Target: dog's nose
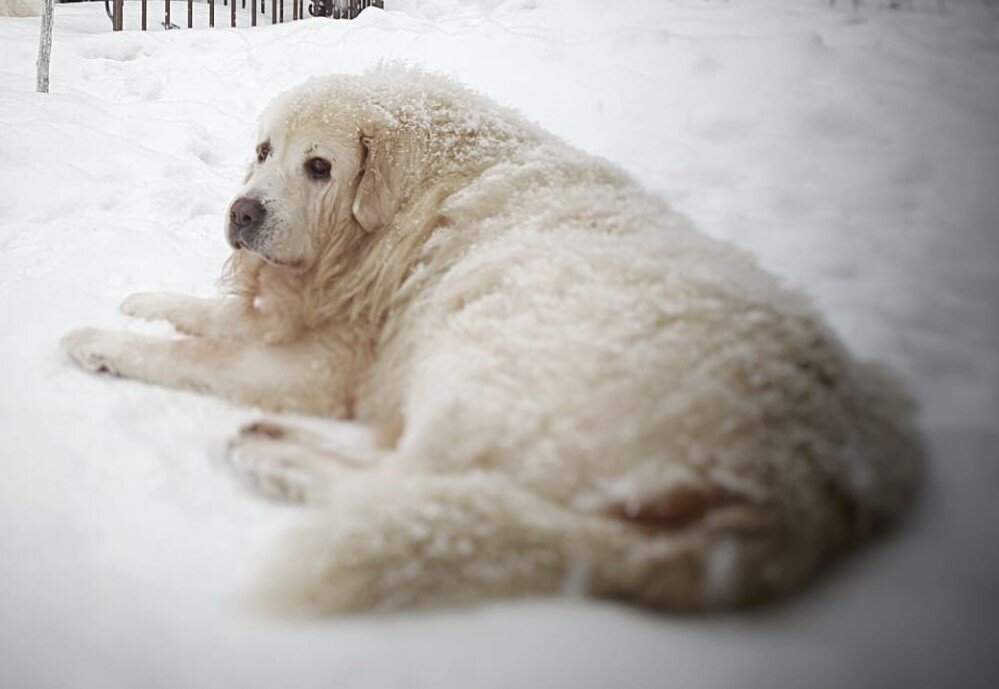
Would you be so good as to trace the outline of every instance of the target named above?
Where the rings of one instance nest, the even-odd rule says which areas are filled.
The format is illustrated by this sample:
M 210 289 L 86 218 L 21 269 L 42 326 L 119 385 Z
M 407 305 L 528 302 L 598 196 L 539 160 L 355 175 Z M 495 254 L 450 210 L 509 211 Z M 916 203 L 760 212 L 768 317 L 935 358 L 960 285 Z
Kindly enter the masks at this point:
M 234 248 L 240 248 L 242 244 L 241 240 L 246 241 L 260 228 L 266 215 L 266 209 L 259 200 L 251 197 L 240 197 L 234 201 L 230 207 L 227 235 L 230 245 Z
M 231 224 L 240 229 L 251 228 L 258 226 L 262 223 L 266 214 L 266 211 L 262 203 L 258 199 L 247 197 L 240 197 L 232 205 L 230 209 L 230 220 Z

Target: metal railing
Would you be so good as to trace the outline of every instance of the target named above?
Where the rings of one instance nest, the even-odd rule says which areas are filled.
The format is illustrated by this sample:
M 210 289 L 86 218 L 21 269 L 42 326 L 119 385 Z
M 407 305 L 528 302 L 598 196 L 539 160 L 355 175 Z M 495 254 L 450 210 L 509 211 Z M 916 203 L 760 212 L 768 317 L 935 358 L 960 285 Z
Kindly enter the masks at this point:
M 328 17 L 336 19 L 354 19 L 363 10 L 371 6 L 383 8 L 383 0 L 310 0 L 308 7 L 309 15 L 315 17 Z M 124 27 L 124 0 L 103 0 L 114 31 L 122 31 Z M 250 26 L 258 26 L 258 14 L 266 22 L 268 15 L 267 0 L 250 0 Z M 270 0 L 270 24 L 285 23 L 285 0 Z M 287 0 L 291 6 L 290 21 L 305 19 L 306 0 Z M 171 21 L 171 0 L 162 0 L 164 14 L 162 24 L 165 29 L 182 28 Z M 229 27 L 237 27 L 236 0 L 222 0 L 222 4 L 229 7 Z M 141 30 L 147 30 L 150 0 L 140 0 L 141 8 Z M 194 28 L 194 0 L 186 0 L 187 28 Z M 208 27 L 216 26 L 215 12 L 216 0 L 207 0 L 208 10 Z M 246 9 L 248 0 L 242 0 L 242 9 Z M 203 4 L 205 0 L 198 3 Z

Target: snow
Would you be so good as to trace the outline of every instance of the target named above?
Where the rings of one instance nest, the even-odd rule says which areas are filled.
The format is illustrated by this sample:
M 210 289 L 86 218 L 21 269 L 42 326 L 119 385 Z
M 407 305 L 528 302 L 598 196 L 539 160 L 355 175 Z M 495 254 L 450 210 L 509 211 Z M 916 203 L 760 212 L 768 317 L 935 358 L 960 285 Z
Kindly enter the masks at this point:
M 0 683 L 4 687 L 568 687 L 985 686 L 998 668 L 999 562 L 994 536 L 999 519 L 999 188 L 999 4 L 988 0 L 914 0 L 905 11 L 888 11 L 881 0 L 860 3 L 795 0 L 573 2 L 569 0 L 392 0 L 352 22 L 315 19 L 271 27 L 112 34 L 100 3 L 57 5 L 50 94 L 34 94 L 38 18 L 0 19 L 0 348 L 4 361 L 0 403 Z M 243 492 L 219 464 L 228 435 L 260 413 L 201 396 L 87 375 L 68 364 L 56 347 L 63 332 L 84 324 L 167 332 L 163 326 L 130 323 L 115 307 L 130 292 L 153 288 L 211 295 L 226 251 L 221 217 L 253 152 L 255 117 L 272 96 L 308 77 L 336 71 L 357 72 L 380 58 L 402 58 L 448 72 L 581 147 L 619 163 L 711 233 L 752 249 L 766 266 L 813 297 L 855 352 L 892 363 L 919 396 L 931 455 L 928 489 L 919 510 L 897 535 L 853 557 L 795 600 L 775 608 L 707 618 L 654 615 L 616 605 L 570 599 L 495 603 L 470 609 L 309 621 L 272 619 L 249 612 L 239 599 L 275 536 L 295 521 L 296 509 L 264 503 Z M 363 429 L 340 423 L 343 442 L 364 443 Z M 133 27 L 139 3 L 128 2 L 125 27 Z M 173 4 L 174 23 L 186 22 L 186 9 Z

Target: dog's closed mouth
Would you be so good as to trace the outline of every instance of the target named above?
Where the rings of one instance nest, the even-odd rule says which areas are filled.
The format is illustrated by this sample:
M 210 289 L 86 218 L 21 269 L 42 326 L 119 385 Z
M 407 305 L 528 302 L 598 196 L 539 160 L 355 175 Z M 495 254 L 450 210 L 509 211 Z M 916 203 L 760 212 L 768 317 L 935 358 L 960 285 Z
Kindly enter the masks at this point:
M 305 265 L 305 261 L 301 259 L 293 260 L 285 260 L 277 259 L 262 253 L 253 250 L 245 246 L 239 247 L 242 249 L 261 258 L 270 265 L 277 267 L 295 270 L 299 270 Z
M 256 250 L 243 241 L 241 237 L 230 237 L 228 242 L 233 249 L 246 252 L 262 259 L 267 263 L 276 267 L 298 270 L 302 268 L 306 263 L 304 259 L 288 260 L 278 259 Z

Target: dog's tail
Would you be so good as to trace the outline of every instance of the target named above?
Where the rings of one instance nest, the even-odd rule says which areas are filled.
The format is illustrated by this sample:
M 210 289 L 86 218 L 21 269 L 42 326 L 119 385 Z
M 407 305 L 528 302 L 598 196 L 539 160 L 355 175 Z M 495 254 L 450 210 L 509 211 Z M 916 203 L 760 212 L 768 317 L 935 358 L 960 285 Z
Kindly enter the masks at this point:
M 268 609 L 313 614 L 457 603 L 494 596 L 525 596 L 566 592 L 621 599 L 671 609 L 704 609 L 755 601 L 794 587 L 809 576 L 825 550 L 813 532 L 795 534 L 786 521 L 764 508 L 743 503 L 718 506 L 684 527 L 672 528 L 620 515 L 589 515 L 544 499 L 497 475 L 423 476 L 384 476 L 339 481 L 329 497 L 329 505 L 312 513 L 302 527 L 285 537 L 271 565 L 265 569 L 259 590 Z

